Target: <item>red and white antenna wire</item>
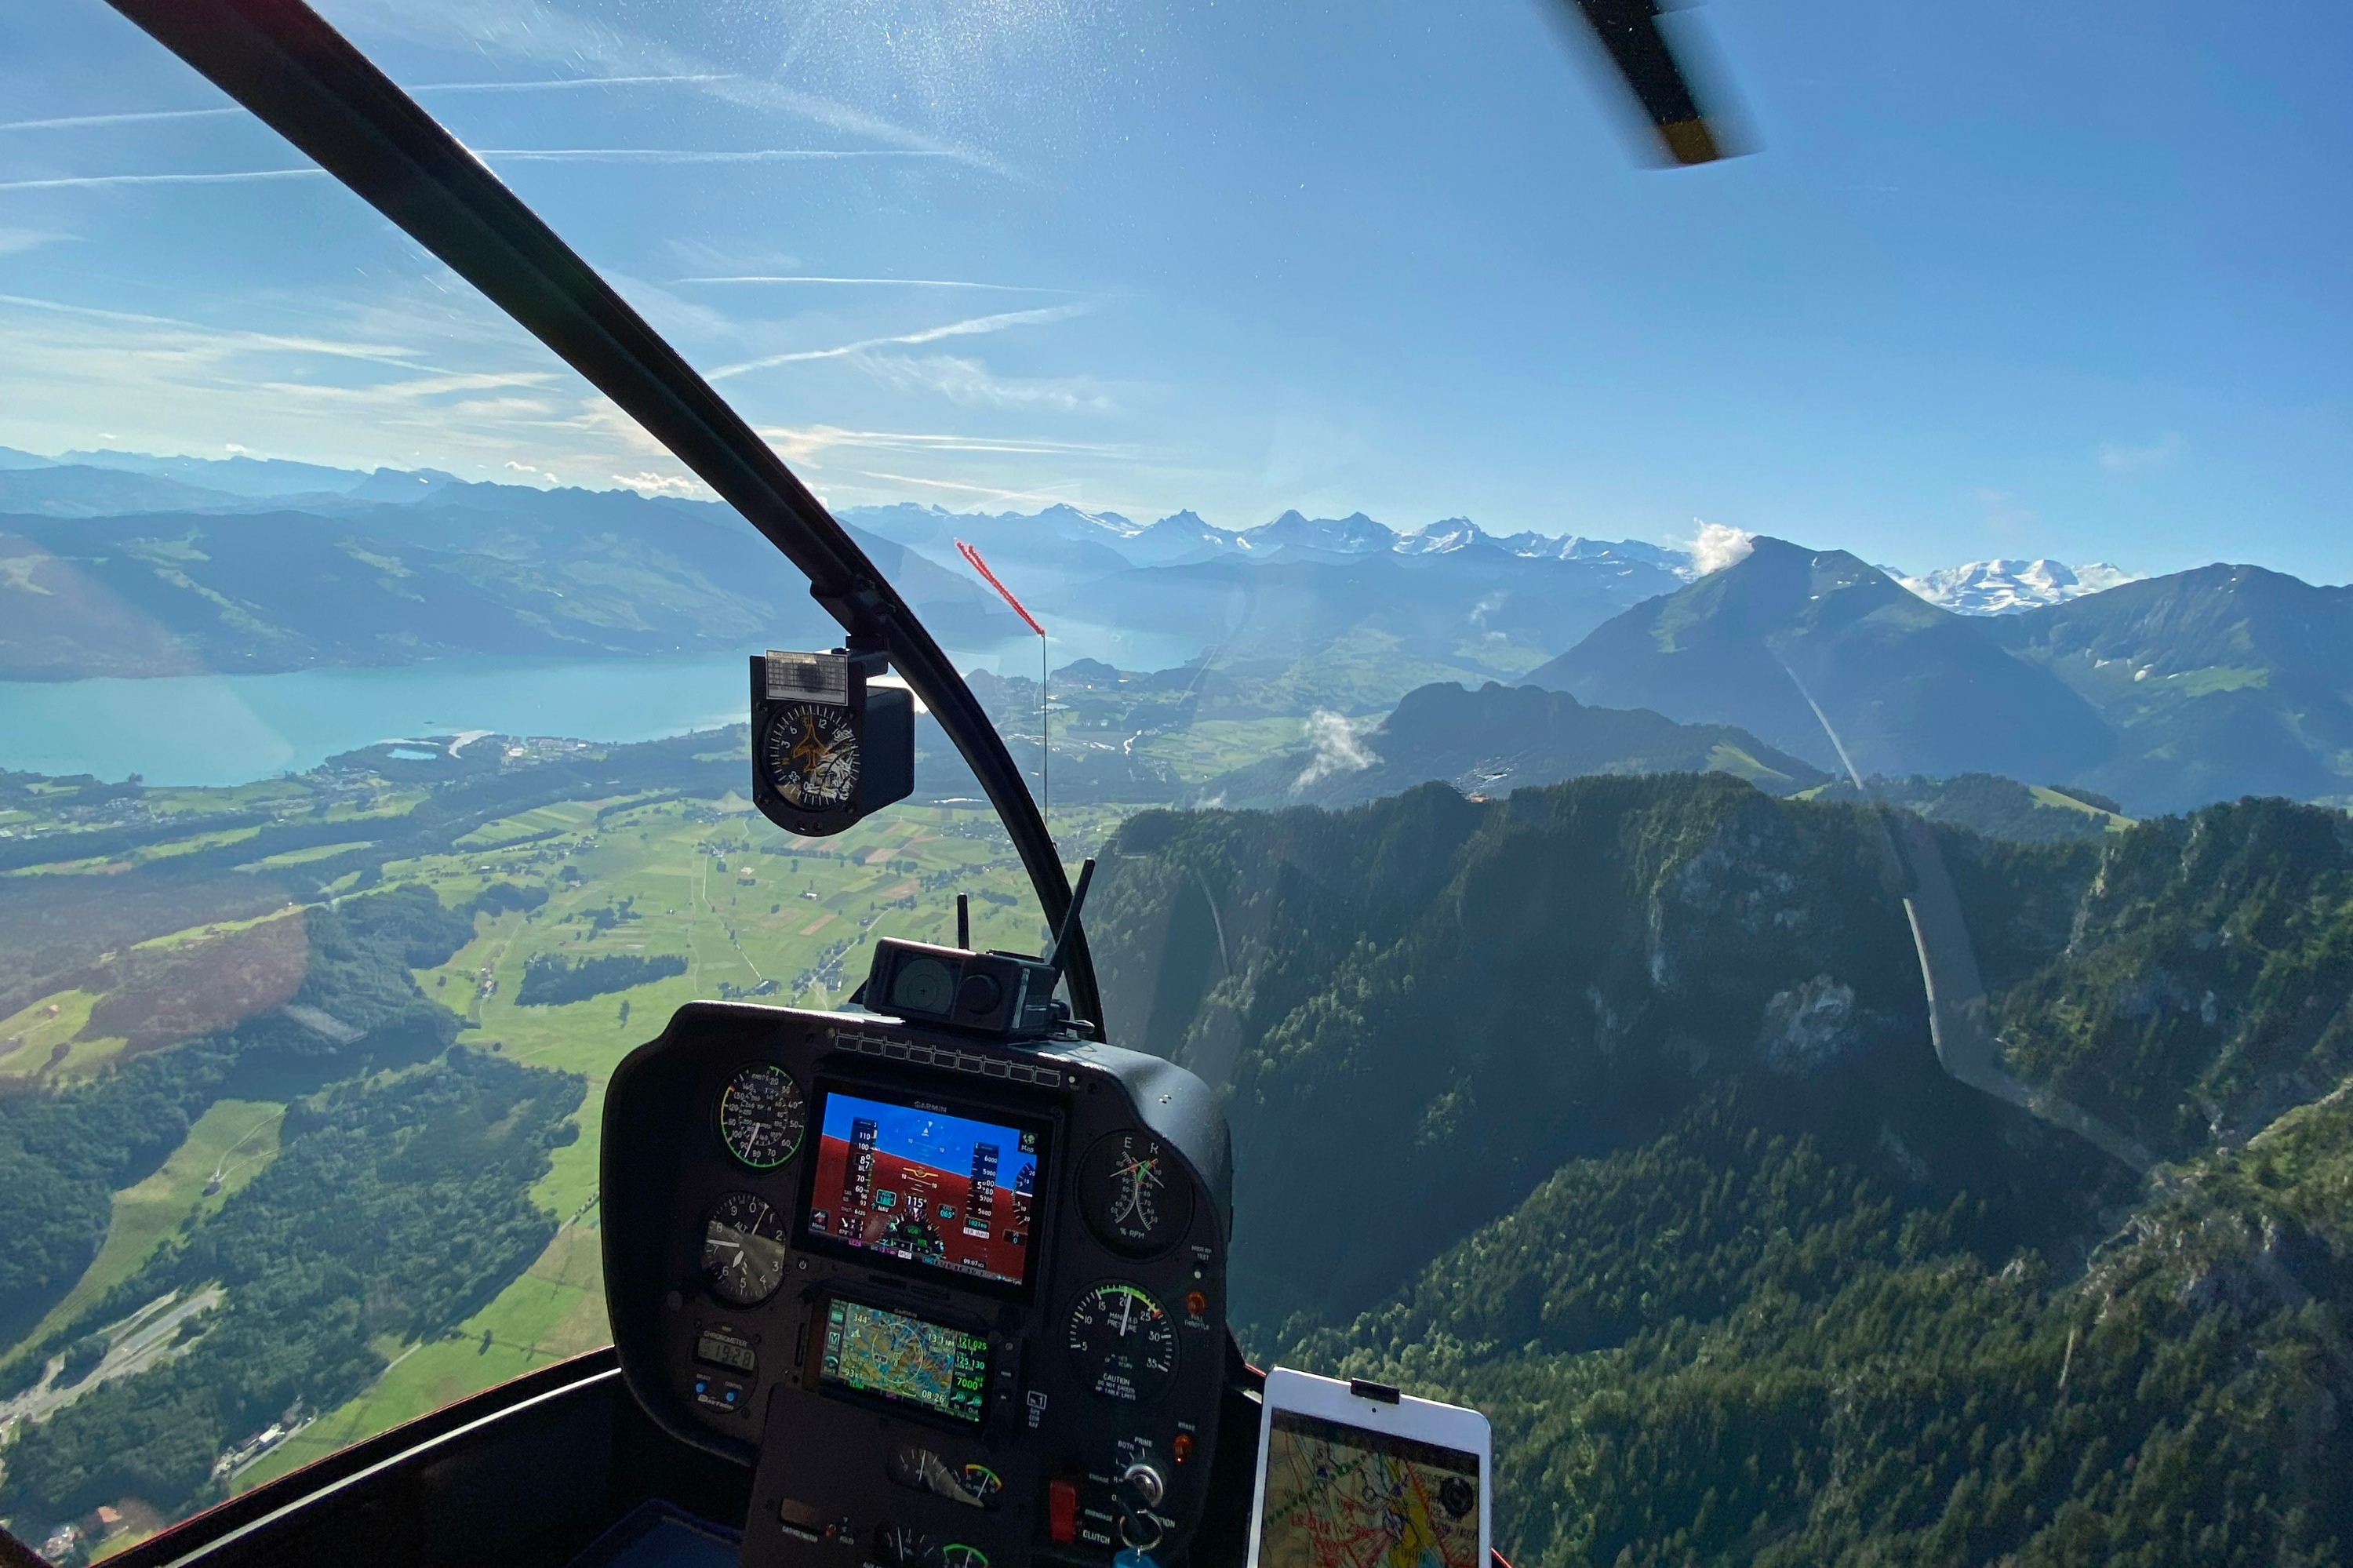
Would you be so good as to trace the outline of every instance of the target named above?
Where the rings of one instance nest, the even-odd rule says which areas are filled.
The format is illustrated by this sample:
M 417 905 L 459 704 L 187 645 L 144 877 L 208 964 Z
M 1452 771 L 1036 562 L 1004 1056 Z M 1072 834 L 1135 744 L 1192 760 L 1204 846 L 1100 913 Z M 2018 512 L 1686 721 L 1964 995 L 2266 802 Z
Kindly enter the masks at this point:
M 955 547 L 983 579 L 997 591 L 1027 626 L 1040 638 L 1040 721 L 1041 741 L 1040 771 L 1040 816 L 1050 822 L 1050 741 L 1048 713 L 1048 646 L 1046 630 L 995 574 L 972 545 L 957 538 Z

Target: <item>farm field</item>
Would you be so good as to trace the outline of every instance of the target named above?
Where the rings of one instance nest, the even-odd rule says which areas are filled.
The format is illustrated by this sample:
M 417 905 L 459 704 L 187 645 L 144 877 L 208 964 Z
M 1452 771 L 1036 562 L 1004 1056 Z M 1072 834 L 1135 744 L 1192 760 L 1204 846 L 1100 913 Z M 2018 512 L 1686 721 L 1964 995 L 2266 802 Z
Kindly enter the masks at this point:
M 482 1310 L 428 1342 L 399 1348 L 380 1379 L 361 1396 L 315 1420 L 235 1479 L 241 1490 L 478 1390 L 607 1342 L 596 1201 L 604 1086 L 613 1065 L 687 1001 L 747 994 L 774 980 L 767 1000 L 814 1008 L 839 1004 L 862 979 L 874 936 L 952 942 L 955 892 L 970 895 L 975 946 L 1039 951 L 1042 927 L 1025 877 L 989 813 L 974 808 L 901 806 L 832 841 L 795 840 L 770 826 L 740 798 L 661 802 L 607 814 L 595 835 L 542 837 L 498 854 L 478 849 L 386 865 L 385 881 L 421 881 L 455 906 L 499 882 L 547 890 L 545 905 L 479 918 L 477 937 L 443 965 L 415 971 L 419 986 L 464 1019 L 459 1044 L 528 1065 L 582 1074 L 589 1083 L 575 1141 L 554 1151 L 550 1171 L 530 1194 L 563 1227 L 534 1264 Z M 521 1006 L 513 1000 L 533 958 L 677 953 L 687 972 L 620 992 L 554 1007 Z M 1062 818 L 1065 844 L 1092 845 L 1117 821 L 1118 811 L 1096 808 Z M 551 820 L 594 821 L 558 806 L 528 815 L 540 833 Z M 524 827 L 521 818 L 481 830 L 479 837 Z

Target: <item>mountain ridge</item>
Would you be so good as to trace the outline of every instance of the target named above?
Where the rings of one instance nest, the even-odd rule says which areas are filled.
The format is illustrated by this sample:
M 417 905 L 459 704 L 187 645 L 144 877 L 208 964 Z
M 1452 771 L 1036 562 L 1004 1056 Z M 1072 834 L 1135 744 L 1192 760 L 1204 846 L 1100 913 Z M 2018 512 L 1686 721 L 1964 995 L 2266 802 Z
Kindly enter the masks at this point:
M 1746 779 L 1769 793 L 1788 794 L 1827 782 L 1827 775 L 1732 726 L 1680 725 L 1653 712 L 1591 707 L 1565 693 L 1490 682 L 1472 691 L 1447 682 L 1409 691 L 1379 725 L 1361 734 L 1337 732 L 1338 715 L 1318 714 L 1310 720 L 1311 743 L 1213 779 L 1196 793 L 1197 801 L 1238 809 L 1313 805 L 1330 808 L 1355 806 L 1436 779 L 1477 800 L 1584 775 L 1722 771 Z

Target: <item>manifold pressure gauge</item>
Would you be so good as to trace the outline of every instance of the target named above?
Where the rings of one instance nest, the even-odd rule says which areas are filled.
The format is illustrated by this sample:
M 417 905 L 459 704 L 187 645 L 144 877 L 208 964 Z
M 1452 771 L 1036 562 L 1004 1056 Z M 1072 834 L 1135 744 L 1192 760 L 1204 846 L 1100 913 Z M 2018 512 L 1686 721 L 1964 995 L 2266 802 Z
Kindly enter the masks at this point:
M 913 792 L 913 701 L 910 692 L 896 686 L 869 686 L 866 674 L 881 667 L 881 656 L 838 650 L 828 652 L 770 652 L 751 661 L 754 801 L 769 820 L 797 835 L 821 836 L 840 832 L 863 817 Z

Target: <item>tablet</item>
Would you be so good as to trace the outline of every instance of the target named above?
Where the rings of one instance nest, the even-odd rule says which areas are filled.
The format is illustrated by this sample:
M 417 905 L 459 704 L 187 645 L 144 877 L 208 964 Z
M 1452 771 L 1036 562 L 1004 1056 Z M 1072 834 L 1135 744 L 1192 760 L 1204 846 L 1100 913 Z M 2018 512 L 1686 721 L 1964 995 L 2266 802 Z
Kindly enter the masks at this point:
M 1269 1373 L 1264 1392 L 1250 1537 L 1250 1568 L 1487 1568 L 1490 1547 L 1489 1495 L 1492 1444 L 1489 1421 L 1477 1411 L 1406 1396 L 1381 1385 L 1338 1381 L 1279 1367 Z

